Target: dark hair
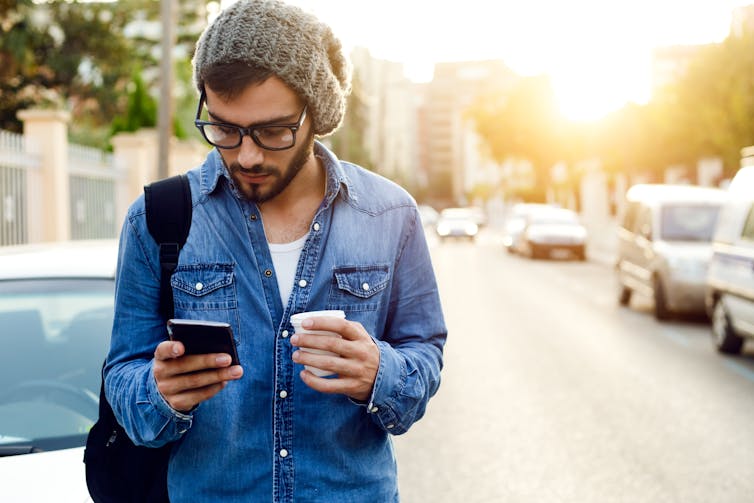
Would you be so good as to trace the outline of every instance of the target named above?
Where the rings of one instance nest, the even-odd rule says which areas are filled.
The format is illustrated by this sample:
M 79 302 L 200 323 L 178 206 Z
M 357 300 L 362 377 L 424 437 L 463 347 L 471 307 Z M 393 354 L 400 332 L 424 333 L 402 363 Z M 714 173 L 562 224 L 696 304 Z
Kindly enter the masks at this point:
M 217 94 L 224 100 L 231 100 L 236 97 L 249 86 L 255 84 L 261 84 L 275 74 L 273 72 L 265 68 L 245 62 L 230 62 L 228 63 L 220 63 L 204 68 L 200 76 L 202 85 L 210 88 L 213 92 Z

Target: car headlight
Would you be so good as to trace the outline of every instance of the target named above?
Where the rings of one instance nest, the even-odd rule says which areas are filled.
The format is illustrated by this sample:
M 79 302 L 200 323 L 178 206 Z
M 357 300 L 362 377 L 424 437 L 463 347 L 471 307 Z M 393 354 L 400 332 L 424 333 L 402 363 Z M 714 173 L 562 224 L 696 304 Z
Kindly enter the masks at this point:
M 469 223 L 465 225 L 465 230 L 466 234 L 471 235 L 475 235 L 478 231 L 478 225 L 474 223 Z
M 448 226 L 444 225 L 440 224 L 442 225 L 438 225 L 436 230 L 437 230 L 438 235 L 443 236 L 447 236 L 450 232 L 450 230 Z

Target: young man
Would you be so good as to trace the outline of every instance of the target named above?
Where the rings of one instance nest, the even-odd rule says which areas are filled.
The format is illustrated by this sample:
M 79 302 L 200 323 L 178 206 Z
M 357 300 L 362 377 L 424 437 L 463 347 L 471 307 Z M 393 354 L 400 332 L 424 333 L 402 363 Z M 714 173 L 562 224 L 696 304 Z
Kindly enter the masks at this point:
M 349 68 L 340 45 L 328 27 L 301 10 L 274 0 L 241 1 L 224 10 L 199 38 L 194 59 L 194 79 L 200 95 L 196 125 L 214 148 L 201 166 L 189 172 L 193 201 L 192 227 L 172 279 L 176 317 L 229 322 L 233 330 L 241 365 L 230 366 L 229 354 L 185 355 L 183 344 L 167 340 L 165 321 L 158 313 L 160 275 L 158 249 L 147 231 L 143 197 L 130 208 L 122 232 L 117 280 L 115 321 L 105 374 L 106 394 L 119 420 L 135 443 L 155 447 L 174 441 L 167 480 L 171 502 L 398 502 L 395 460 L 389 435 L 403 433 L 424 414 L 428 400 L 438 391 L 446 332 L 436 283 L 415 201 L 397 185 L 337 157 L 313 138 L 330 134 L 341 123 L 350 86 Z M 296 312 L 343 309 L 347 319 L 316 318 L 305 328 L 338 332 L 341 338 L 295 334 L 290 319 Z M 303 365 L 334 372 L 332 377 L 317 377 Z M 302 351 L 301 347 L 331 351 L 335 357 Z

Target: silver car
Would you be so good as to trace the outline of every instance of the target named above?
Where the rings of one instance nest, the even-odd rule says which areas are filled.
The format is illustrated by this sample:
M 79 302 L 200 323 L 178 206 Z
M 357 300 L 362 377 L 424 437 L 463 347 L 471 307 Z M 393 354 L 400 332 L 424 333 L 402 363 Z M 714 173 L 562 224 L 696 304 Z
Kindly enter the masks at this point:
M 666 320 L 676 313 L 705 314 L 705 291 L 707 270 L 712 251 L 711 243 L 721 205 L 725 202 L 726 194 L 723 190 L 696 186 L 659 184 L 640 184 L 630 188 L 626 195 L 626 207 L 618 229 L 617 267 L 619 291 L 618 300 L 621 305 L 629 305 L 633 292 L 654 299 L 654 315 L 659 320 Z
M 741 351 L 746 338 L 754 338 L 754 166 L 741 169 L 736 175 L 729 189 L 730 198 L 723 207 L 714 238 L 713 249 L 707 280 L 706 305 L 708 313 L 712 321 L 712 334 L 714 343 L 719 352 L 736 354 Z
M 0 248 L 0 469 L 3 481 L 0 490 L 3 501 L 30 501 L 80 502 L 88 501 L 83 453 L 88 431 L 97 419 L 101 368 L 108 350 L 113 316 L 114 277 L 117 257 L 117 241 L 78 241 L 66 243 L 17 246 Z

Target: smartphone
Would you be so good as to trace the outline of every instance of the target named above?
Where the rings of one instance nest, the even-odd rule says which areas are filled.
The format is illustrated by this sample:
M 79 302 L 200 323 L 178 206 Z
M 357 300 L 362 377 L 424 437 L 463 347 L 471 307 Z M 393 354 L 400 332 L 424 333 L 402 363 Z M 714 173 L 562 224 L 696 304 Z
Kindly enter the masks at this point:
M 228 323 L 205 320 L 179 319 L 168 319 L 167 328 L 170 340 L 183 342 L 187 354 L 227 353 L 232 357 L 232 365 L 240 365 L 231 327 Z

